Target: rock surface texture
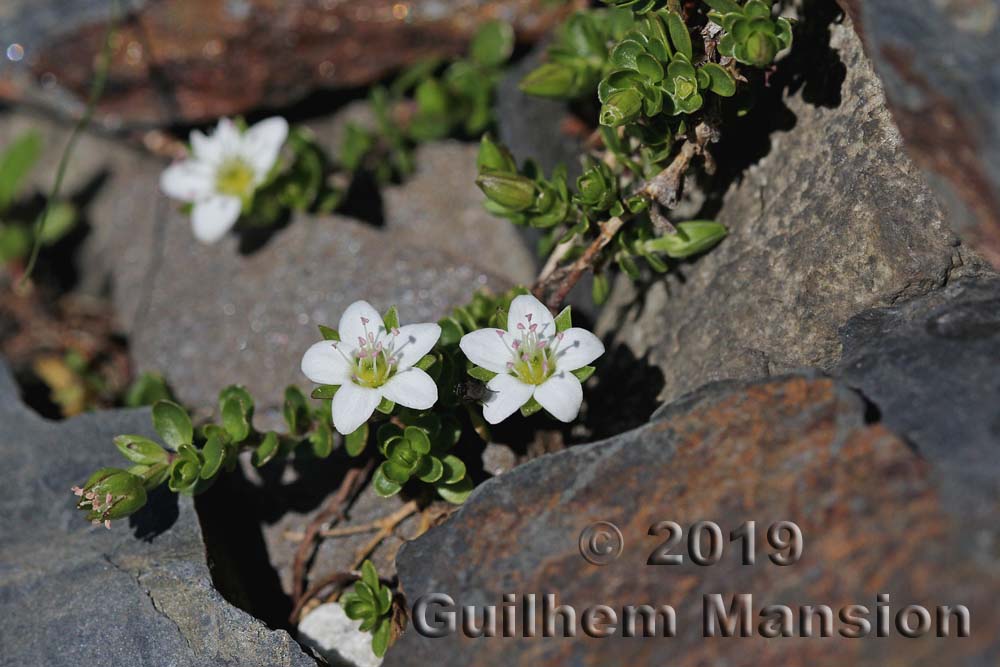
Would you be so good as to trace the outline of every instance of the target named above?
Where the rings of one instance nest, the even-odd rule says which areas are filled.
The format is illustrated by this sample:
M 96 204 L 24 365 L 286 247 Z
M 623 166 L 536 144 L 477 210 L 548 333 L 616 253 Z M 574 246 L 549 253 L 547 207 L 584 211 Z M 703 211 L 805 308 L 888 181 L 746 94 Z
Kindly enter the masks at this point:
M 131 526 L 123 522 L 107 530 L 90 526 L 75 508 L 70 486 L 81 483 L 98 466 L 123 464 L 111 438 L 123 432 L 152 435 L 148 410 L 95 413 L 60 423 L 44 421 L 19 402 L 16 388 L 5 367 L 0 364 L 0 450 L 4 454 L 2 513 L 5 518 L 0 533 L 0 610 L 4 619 L 0 626 L 3 665 L 127 665 L 156 664 L 198 667 L 218 665 L 307 667 L 316 663 L 285 632 L 272 630 L 227 602 L 211 584 L 200 527 L 191 500 L 160 497 L 135 516 Z
M 768 376 L 806 366 L 832 367 L 841 356 L 838 327 L 859 311 L 927 293 L 964 274 L 979 271 L 984 264 L 955 237 L 918 169 L 908 160 L 891 119 L 880 86 L 863 53 L 859 40 L 847 25 L 833 25 L 830 45 L 847 69 L 838 107 L 813 105 L 805 100 L 808 87 L 784 100 L 795 117 L 793 129 L 772 133 L 770 152 L 727 192 L 717 218 L 731 230 L 728 239 L 703 257 L 642 289 L 641 297 L 627 282 L 619 282 L 601 319 L 601 329 L 637 357 L 663 370 L 664 380 L 660 400 L 670 400 L 711 380 Z
M 949 221 L 959 234 L 996 267 L 1000 269 L 1000 71 L 995 67 L 1000 54 L 1000 4 L 993 0 L 837 0 L 851 16 L 884 85 L 886 97 L 909 152 L 930 177 L 928 181 L 949 214 Z
M 296 102 L 315 89 L 363 86 L 424 57 L 461 55 L 478 25 L 492 17 L 512 20 L 522 38 L 532 39 L 551 26 L 565 12 L 561 7 L 536 0 L 496 0 L 486 3 L 469 0 L 367 0 L 361 3 L 334 0 L 274 2 L 267 0 L 176 0 L 160 1 L 137 0 L 119 4 L 132 10 L 120 27 L 114 46 L 107 90 L 100 103 L 100 115 L 110 124 L 161 125 L 191 123 Z M 38 102 L 70 112 L 82 106 L 107 27 L 108 3 L 16 0 L 0 9 L 0 45 L 18 45 L 17 58 L 0 60 L 0 93 L 2 97 Z
M 955 470 L 925 459 L 883 425 L 868 423 L 863 399 L 838 381 L 814 375 L 794 375 L 753 383 L 716 382 L 659 411 L 648 425 L 608 440 L 537 459 L 481 486 L 449 521 L 403 548 L 397 565 L 409 605 L 430 592 L 450 595 L 457 605 L 497 605 L 499 616 L 504 593 L 538 594 L 539 620 L 543 593 L 577 609 L 577 638 L 523 638 L 520 620 L 513 638 L 424 638 L 410 628 L 387 655 L 385 665 L 647 664 L 751 666 L 765 664 L 804 665 L 827 663 L 873 666 L 993 665 L 1000 658 L 996 528 L 997 487 L 970 490 L 985 513 L 977 517 L 962 516 L 941 494 Z M 972 619 L 970 638 L 905 638 L 893 627 L 888 637 L 846 638 L 838 634 L 837 610 L 851 604 L 865 605 L 873 615 L 878 593 L 888 593 L 893 615 L 907 605 L 967 605 Z M 625 605 L 671 605 L 677 614 L 675 637 L 622 638 L 621 624 L 609 638 L 588 638 L 581 629 L 584 609 L 600 604 L 611 606 L 621 619 Z M 757 634 L 758 610 L 769 604 L 789 605 L 797 616 L 800 605 L 828 604 L 835 612 L 831 638 L 766 638 Z M 702 615 L 705 595 L 721 594 L 725 605 L 744 592 L 752 595 L 751 638 L 704 637 Z M 624 550 L 616 560 L 600 568 L 581 557 L 578 537 L 587 525 L 598 520 L 614 522 L 623 534 Z M 805 535 L 802 559 L 784 567 L 771 562 L 764 535 L 770 525 L 781 520 L 795 521 Z M 686 548 L 690 526 L 703 519 L 718 522 L 724 536 L 722 557 L 715 565 L 695 566 Z M 674 520 L 685 530 L 681 545 L 670 552 L 685 554 L 681 565 L 647 565 L 647 559 L 668 536 L 647 534 L 653 523 Z M 740 543 L 728 540 L 729 532 L 752 518 L 758 533 L 756 565 L 741 565 Z M 995 465 L 995 443 L 964 442 L 966 465 Z

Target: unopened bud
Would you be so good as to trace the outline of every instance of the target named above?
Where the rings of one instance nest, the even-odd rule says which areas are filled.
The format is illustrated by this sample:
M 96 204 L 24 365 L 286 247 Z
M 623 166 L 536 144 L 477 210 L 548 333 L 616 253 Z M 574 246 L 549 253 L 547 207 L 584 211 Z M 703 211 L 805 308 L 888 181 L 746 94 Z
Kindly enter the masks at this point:
M 482 174 L 477 178 L 476 183 L 489 199 L 509 209 L 520 211 L 526 210 L 534 203 L 537 194 L 535 183 L 530 179 L 520 175 L 488 171 Z
M 94 473 L 82 488 L 74 490 L 80 498 L 76 507 L 85 512 L 88 520 L 101 523 L 126 517 L 135 512 L 145 505 L 147 497 L 142 478 L 121 469 L 113 468 L 102 468 Z

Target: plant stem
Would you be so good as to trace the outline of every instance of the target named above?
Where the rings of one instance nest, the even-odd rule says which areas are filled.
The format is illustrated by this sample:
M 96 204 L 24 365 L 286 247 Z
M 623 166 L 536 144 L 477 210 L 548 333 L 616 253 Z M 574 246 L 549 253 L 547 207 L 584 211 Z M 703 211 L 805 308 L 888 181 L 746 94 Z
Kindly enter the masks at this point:
M 52 204 L 58 200 L 59 195 L 71 155 L 82 131 L 89 125 L 98 102 L 103 92 L 110 67 L 113 36 L 117 30 L 118 16 L 118 0 L 111 0 L 111 14 L 105 35 L 99 63 L 95 71 L 95 77 L 92 83 L 84 112 L 74 127 L 59 161 L 53 187 L 38 218 L 35 222 L 31 254 L 20 280 L 22 286 L 29 279 L 37 261 L 42 242 L 42 233 Z

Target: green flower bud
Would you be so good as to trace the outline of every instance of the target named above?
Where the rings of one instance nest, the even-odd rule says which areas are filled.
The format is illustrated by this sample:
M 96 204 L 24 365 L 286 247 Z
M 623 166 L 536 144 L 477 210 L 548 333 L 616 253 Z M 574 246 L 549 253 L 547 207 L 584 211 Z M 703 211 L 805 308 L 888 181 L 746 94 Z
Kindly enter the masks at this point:
M 516 211 L 522 211 L 528 209 L 534 203 L 537 192 L 535 183 L 530 179 L 521 175 L 487 171 L 482 174 L 477 178 L 476 183 L 489 199 L 506 208 Z
M 764 67 L 772 63 L 777 51 L 776 39 L 772 36 L 760 31 L 757 31 L 750 34 L 745 43 L 744 49 L 746 57 L 750 64 L 759 67 Z
M 489 134 L 484 134 L 481 140 L 479 151 L 477 157 L 477 167 L 479 172 L 489 171 L 508 172 L 516 172 L 516 164 L 511 154 L 504 146 L 493 141 Z
M 142 478 L 121 469 L 113 468 L 102 468 L 95 472 L 87 481 L 83 487 L 73 487 L 73 491 L 80 499 L 77 504 L 77 508 L 87 513 L 85 517 L 96 525 L 103 524 L 110 529 L 110 522 L 131 515 L 146 504 L 146 492 Z
M 613 127 L 622 125 L 631 121 L 638 117 L 642 108 L 642 98 L 638 91 L 634 89 L 618 90 L 611 94 L 603 105 L 600 114 L 600 124 Z
M 554 98 L 565 98 L 574 96 L 576 89 L 576 71 L 571 67 L 561 63 L 550 62 L 544 64 L 532 71 L 523 78 L 519 84 L 520 90 L 530 95 Z

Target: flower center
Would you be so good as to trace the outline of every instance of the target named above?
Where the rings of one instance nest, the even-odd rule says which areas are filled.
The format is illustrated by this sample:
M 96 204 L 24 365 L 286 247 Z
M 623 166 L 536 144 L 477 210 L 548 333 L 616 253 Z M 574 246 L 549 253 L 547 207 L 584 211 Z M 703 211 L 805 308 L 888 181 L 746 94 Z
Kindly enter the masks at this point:
M 251 166 L 241 158 L 229 158 L 222 163 L 216 172 L 216 189 L 218 193 L 243 198 L 249 195 L 252 191 L 255 179 L 255 173 Z
M 514 340 L 509 343 L 506 337 L 508 332 L 497 330 L 498 334 L 507 346 L 512 358 L 507 367 L 509 373 L 526 384 L 539 385 L 546 381 L 556 370 L 556 355 L 564 334 L 558 333 L 547 335 L 537 324 L 531 322 L 531 314 L 525 316 L 524 321 L 516 325 L 517 333 L 513 333 Z
M 385 384 L 398 370 L 402 349 L 406 343 L 397 346 L 399 330 L 394 328 L 391 332 L 377 331 L 370 331 L 368 327 L 369 322 L 368 318 L 361 318 L 365 336 L 358 338 L 358 346 L 353 355 L 353 359 L 347 359 L 355 368 L 351 379 L 358 385 L 370 388 L 376 388 Z

